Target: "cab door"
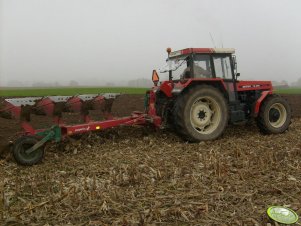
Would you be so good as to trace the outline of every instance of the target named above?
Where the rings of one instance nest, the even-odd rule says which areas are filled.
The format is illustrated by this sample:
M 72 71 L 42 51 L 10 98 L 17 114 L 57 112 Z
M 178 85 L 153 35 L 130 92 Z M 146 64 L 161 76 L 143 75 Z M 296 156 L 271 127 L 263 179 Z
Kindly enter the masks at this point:
M 213 55 L 212 58 L 212 62 L 214 66 L 214 73 L 216 78 L 222 78 L 224 81 L 228 94 L 229 98 L 229 102 L 235 102 L 237 99 L 236 93 L 235 80 L 232 65 L 231 56 L 229 55 Z

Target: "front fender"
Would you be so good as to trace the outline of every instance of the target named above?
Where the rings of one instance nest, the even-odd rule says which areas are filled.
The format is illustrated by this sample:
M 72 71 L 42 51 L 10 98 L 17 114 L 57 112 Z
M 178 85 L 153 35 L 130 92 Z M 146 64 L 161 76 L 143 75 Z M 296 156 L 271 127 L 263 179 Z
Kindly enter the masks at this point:
M 272 91 L 263 91 L 261 94 L 260 98 L 258 98 L 255 104 L 253 115 L 255 117 L 257 117 L 260 109 L 260 107 L 265 98 L 270 94 L 272 94 Z

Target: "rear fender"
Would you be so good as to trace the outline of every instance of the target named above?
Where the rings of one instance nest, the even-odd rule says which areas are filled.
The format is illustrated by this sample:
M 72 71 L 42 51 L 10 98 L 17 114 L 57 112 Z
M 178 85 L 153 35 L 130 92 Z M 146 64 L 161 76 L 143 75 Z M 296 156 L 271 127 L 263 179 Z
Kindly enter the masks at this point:
M 176 84 L 170 81 L 164 81 L 160 86 L 160 91 L 164 93 L 167 97 L 172 97 L 172 91 L 174 88 L 174 84 Z

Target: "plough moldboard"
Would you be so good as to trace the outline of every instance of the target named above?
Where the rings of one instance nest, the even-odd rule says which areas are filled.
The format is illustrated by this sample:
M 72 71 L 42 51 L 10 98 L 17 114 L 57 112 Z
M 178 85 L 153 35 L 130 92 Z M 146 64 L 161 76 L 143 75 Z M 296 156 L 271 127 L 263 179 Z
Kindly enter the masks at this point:
M 149 123 L 159 126 L 162 120 L 154 113 L 154 109 L 148 109 L 147 113 L 138 112 L 134 112 L 128 117 L 114 118 L 111 111 L 114 100 L 121 94 L 117 93 L 105 93 L 103 94 L 94 94 L 70 96 L 58 96 L 36 97 L 17 98 L 5 99 L 0 106 L 0 116 L 6 118 L 19 120 L 24 132 L 12 145 L 12 152 L 15 159 L 19 164 L 26 165 L 32 165 L 41 161 L 44 155 L 44 148 L 46 143 L 50 141 L 61 142 L 65 137 L 77 134 L 86 133 L 90 131 L 94 131 L 124 125 L 143 125 Z M 50 128 L 42 129 L 35 129 L 31 123 L 31 114 L 43 115 L 53 118 L 53 124 Z M 81 124 L 67 124 L 62 117 L 64 112 L 80 113 L 81 120 Z M 89 110 L 100 110 L 105 120 L 93 121 L 89 115 Z M 148 100 L 152 101 L 153 97 Z
M 50 116 L 55 116 L 57 119 L 62 117 L 62 112 L 80 112 L 83 117 L 88 117 L 89 113 L 88 111 L 98 109 L 101 107 L 103 108 L 103 112 L 109 116 L 111 110 L 112 104 L 114 99 L 120 95 L 115 93 L 107 93 L 105 94 L 92 94 L 88 95 L 66 96 L 57 96 L 37 97 L 15 98 L 9 99 L 5 99 L 1 111 L 1 116 L 3 117 L 19 119 L 27 121 L 30 121 L 30 113 L 38 114 Z M 87 121 L 90 120 L 87 118 L 83 118 Z

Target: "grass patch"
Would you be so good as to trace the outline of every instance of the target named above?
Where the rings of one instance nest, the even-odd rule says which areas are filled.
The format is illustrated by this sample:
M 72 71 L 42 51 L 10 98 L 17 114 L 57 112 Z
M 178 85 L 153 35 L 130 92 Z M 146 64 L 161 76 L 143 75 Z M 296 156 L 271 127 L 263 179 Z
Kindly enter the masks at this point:
M 298 88 L 293 88 L 281 89 L 277 89 L 276 88 L 275 93 L 282 94 L 301 94 L 301 89 L 299 86 Z
M 144 94 L 148 88 L 142 88 L 120 87 L 61 87 L 59 88 L 0 88 L 0 96 L 6 97 L 19 96 L 17 97 L 36 96 L 40 96 L 61 95 L 69 95 L 88 94 L 111 93 L 134 94 Z
M 65 95 L 69 95 L 88 94 L 111 93 L 134 94 L 144 94 L 150 88 L 142 88 L 120 87 L 71 87 L 49 88 L 31 88 L 33 87 L 25 88 L 10 88 L 6 87 L 4 88 L 0 88 L 0 96 L 5 97 L 11 97 L 16 96 L 20 97 L 35 96 L 42 96 Z M 301 88 L 289 88 L 285 89 L 276 89 L 274 93 L 283 94 L 301 94 Z

